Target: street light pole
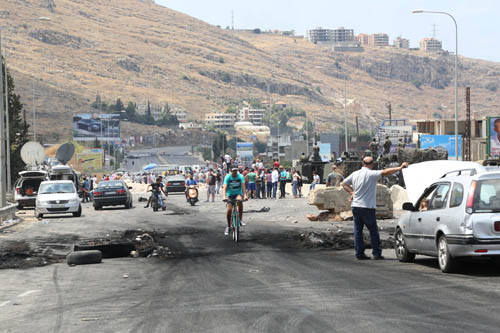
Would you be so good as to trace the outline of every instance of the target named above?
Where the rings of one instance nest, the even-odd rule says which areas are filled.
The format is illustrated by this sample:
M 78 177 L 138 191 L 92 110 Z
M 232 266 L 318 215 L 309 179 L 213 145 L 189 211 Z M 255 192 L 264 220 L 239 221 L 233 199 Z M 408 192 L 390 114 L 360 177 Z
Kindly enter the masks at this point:
M 441 14 L 449 16 L 453 20 L 455 27 L 455 48 L 456 46 L 455 55 L 455 76 L 454 80 L 455 108 L 455 148 L 456 160 L 459 160 L 458 143 L 458 94 L 457 90 L 458 72 L 458 26 L 456 21 L 454 17 L 450 14 L 446 12 L 436 11 L 413 10 L 412 13 L 416 14 L 421 13 Z
M 6 123 L 5 127 L 6 133 L 6 166 L 7 188 L 7 192 L 10 192 L 11 188 L 11 176 L 10 153 L 10 139 L 9 106 L 8 82 L 7 59 L 7 52 L 6 41 L 4 41 L 4 48 L 5 52 L 4 53 L 5 75 L 5 115 Z
M 347 93 L 346 74 L 344 77 L 344 120 L 345 146 L 345 152 L 348 152 L 348 138 L 347 119 L 347 102 L 346 97 Z
M 3 77 L 3 73 L 2 50 L 1 45 L 2 39 L 1 30 L 0 33 L 0 96 L 1 94 L 0 101 L 0 206 L 1 208 L 5 207 L 7 203 L 6 198 L 6 182 L 5 184 L 6 177 L 6 173 L 5 154 L 5 138 L 4 115 L 4 108 Z

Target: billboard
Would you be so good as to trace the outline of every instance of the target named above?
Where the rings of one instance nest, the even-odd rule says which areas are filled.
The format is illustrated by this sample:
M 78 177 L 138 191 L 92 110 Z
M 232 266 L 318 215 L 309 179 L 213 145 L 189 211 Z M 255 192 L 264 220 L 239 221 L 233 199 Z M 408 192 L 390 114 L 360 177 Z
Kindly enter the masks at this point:
M 98 172 L 102 171 L 103 167 L 103 149 L 88 149 L 76 154 L 76 159 L 77 165 L 76 169 L 82 172 Z
M 330 143 L 318 143 L 319 149 L 320 147 L 320 151 L 319 153 L 321 157 L 323 162 L 327 162 L 331 160 L 331 147 Z
M 487 136 L 487 155 L 494 156 L 500 156 L 500 117 L 488 117 Z
M 388 136 L 393 145 L 397 145 L 400 138 L 407 145 L 412 143 L 413 137 L 413 126 L 407 125 L 406 120 L 402 119 L 398 119 L 394 120 L 384 120 L 378 129 L 378 139 L 381 144 L 386 140 Z
M 238 142 L 236 145 L 236 154 L 239 158 L 242 163 L 240 163 L 246 167 L 247 167 L 251 166 L 253 161 L 253 143 L 251 142 Z
M 73 118 L 73 141 L 93 141 L 97 138 L 100 142 L 111 142 L 117 144 L 121 143 L 120 137 L 121 133 L 120 128 L 120 114 L 76 114 Z
M 448 159 L 453 158 L 454 160 L 456 156 L 455 149 L 455 135 L 421 135 L 420 140 L 420 147 L 423 149 L 442 147 L 448 151 Z M 458 146 L 459 160 L 462 156 L 462 135 L 458 135 Z

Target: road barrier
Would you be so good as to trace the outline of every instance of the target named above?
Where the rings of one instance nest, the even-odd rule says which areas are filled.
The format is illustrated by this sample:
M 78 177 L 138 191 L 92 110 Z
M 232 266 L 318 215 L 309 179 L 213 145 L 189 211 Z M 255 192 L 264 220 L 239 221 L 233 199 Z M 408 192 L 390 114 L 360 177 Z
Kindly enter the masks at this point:
M 10 204 L 6 206 L 1 208 L 0 209 L 0 222 L 1 222 L 14 218 L 17 210 L 17 204 Z

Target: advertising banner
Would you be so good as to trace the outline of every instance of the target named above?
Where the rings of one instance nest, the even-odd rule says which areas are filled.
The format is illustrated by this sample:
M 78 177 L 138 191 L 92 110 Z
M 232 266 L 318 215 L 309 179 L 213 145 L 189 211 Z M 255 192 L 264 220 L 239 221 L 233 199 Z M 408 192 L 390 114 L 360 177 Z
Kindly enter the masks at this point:
M 77 165 L 76 169 L 82 172 L 101 172 L 103 168 L 103 149 L 87 149 L 80 153 L 77 153 L 76 156 Z
M 487 155 L 494 156 L 500 156 L 500 117 L 488 117 L 487 136 L 488 137 L 487 142 Z
M 318 143 L 319 149 L 320 147 L 320 151 L 319 153 L 321 157 L 323 162 L 326 162 L 331 160 L 331 147 L 330 143 Z
M 420 140 L 421 141 L 420 145 L 421 149 L 424 149 L 441 147 L 447 150 L 449 159 L 456 159 L 455 146 L 455 135 L 421 135 Z M 459 160 L 462 156 L 461 152 L 462 150 L 462 137 L 460 134 L 457 139 L 459 139 L 458 146 Z
M 73 118 L 73 141 L 93 141 L 97 139 L 103 142 L 115 142 L 119 144 L 121 135 L 120 126 L 120 115 L 116 114 L 76 114 Z
M 236 153 L 240 160 L 242 165 L 246 167 L 251 166 L 253 161 L 253 143 L 251 142 L 238 142 L 236 145 L 237 150 Z

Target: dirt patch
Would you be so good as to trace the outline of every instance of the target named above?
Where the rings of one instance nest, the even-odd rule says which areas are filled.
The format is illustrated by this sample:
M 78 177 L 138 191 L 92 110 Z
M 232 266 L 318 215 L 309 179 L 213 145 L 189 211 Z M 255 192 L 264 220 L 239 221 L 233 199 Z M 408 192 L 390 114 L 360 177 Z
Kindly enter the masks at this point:
M 0 248 L 0 269 L 9 269 L 18 268 L 22 269 L 35 267 L 39 267 L 63 261 L 65 256 L 57 253 L 50 248 L 46 248 L 34 247 L 25 241 L 2 241 Z

